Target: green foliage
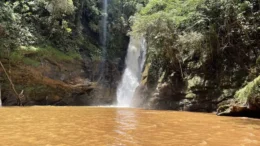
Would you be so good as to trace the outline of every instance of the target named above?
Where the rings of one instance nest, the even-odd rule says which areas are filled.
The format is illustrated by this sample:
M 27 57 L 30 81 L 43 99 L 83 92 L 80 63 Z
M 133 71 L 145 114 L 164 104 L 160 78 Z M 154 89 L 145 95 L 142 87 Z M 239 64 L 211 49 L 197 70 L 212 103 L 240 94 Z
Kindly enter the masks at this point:
M 0 12 L 0 36 L 2 27 L 5 37 L 0 37 L 1 44 L 0 45 L 1 52 L 11 52 L 16 50 L 20 46 L 40 46 L 47 43 L 62 52 L 78 51 L 80 49 L 92 58 L 101 58 L 101 47 L 99 34 L 102 34 L 101 23 L 102 15 L 108 15 L 108 39 L 107 43 L 108 51 L 108 59 L 115 59 L 122 58 L 125 53 L 129 39 L 126 35 L 130 29 L 130 23 L 128 20 L 135 12 L 140 10 L 147 2 L 147 0 L 125 0 L 121 1 L 117 0 L 112 0 L 108 2 L 108 14 L 102 14 L 102 7 L 103 1 L 89 0 L 29 0 L 25 1 L 10 1 L 6 3 L 1 3 Z M 4 53 L 0 53 L 1 57 Z
M 72 0 L 51 0 L 47 5 L 46 7 L 49 12 L 51 13 L 54 18 L 60 18 L 64 16 L 62 15 L 70 15 L 74 13 L 75 8 Z
M 42 59 L 47 59 L 51 60 L 55 62 L 70 61 L 70 62 L 74 60 L 75 59 L 81 59 L 81 58 L 80 54 L 76 52 L 70 51 L 66 53 L 60 51 L 50 46 L 44 47 L 37 47 L 31 46 L 25 47 L 27 46 L 21 46 L 20 48 L 15 51 L 11 53 L 10 58 L 11 62 L 15 63 L 15 64 L 19 63 L 23 63 L 27 65 L 30 65 L 35 67 L 39 66 Z
M 23 61 L 24 64 L 29 65 L 34 67 L 38 67 L 40 64 L 40 62 L 39 61 L 28 58 L 24 58 Z
M 83 14 L 84 12 L 84 15 L 88 21 L 89 22 L 86 22 L 89 28 L 94 32 L 99 32 L 99 25 L 101 18 L 102 14 L 101 13 L 101 8 L 98 7 L 98 3 L 99 4 L 96 0 L 83 0 L 83 2 L 82 6 L 84 9 Z
M 43 47 L 38 49 L 36 56 L 36 57 L 43 58 L 49 58 L 53 60 L 60 61 L 73 61 L 75 59 L 81 59 L 81 58 L 80 54 L 76 53 L 78 52 L 70 51 L 66 53 L 63 52 L 50 46 L 46 46 L 48 47 Z
M 198 6 L 204 1 L 200 0 L 189 0 L 185 1 L 173 0 L 160 1 L 156 0 L 151 0 L 134 18 L 134 25 L 132 26 L 133 32 L 132 30 L 132 35 L 141 35 L 145 36 L 149 41 L 149 46 L 158 49 L 159 54 L 163 55 L 167 52 L 171 52 L 175 52 L 176 47 L 175 45 L 179 35 L 181 34 L 180 31 L 183 31 L 183 27 L 188 26 L 192 20 L 198 23 L 201 21 L 200 13 L 196 11 Z M 174 54 L 170 53 L 170 57 Z
M 165 32 L 171 30 L 172 33 L 175 28 L 177 28 L 182 27 L 192 20 L 196 22 L 196 20 L 198 21 L 200 17 L 200 12 L 196 11 L 198 6 L 202 4 L 203 0 L 189 0 L 185 1 L 177 0 L 164 0 L 166 1 L 151 0 L 140 12 L 140 13 L 136 15 L 134 19 L 133 32 L 144 34 L 149 34 L 150 32 L 153 33 L 151 37 L 156 37 L 155 35 L 158 31 L 155 29 L 161 29 L 165 28 Z
M 99 48 L 95 45 L 89 41 L 85 41 L 84 44 L 86 47 L 87 45 L 87 51 L 90 53 L 91 59 L 96 60 L 101 60 L 102 58 L 101 59 L 102 55 L 102 52 L 100 48 Z
M 16 45 L 17 47 L 19 35 L 17 32 L 18 32 L 20 28 L 19 21 L 20 21 L 19 16 L 15 14 L 13 8 L 12 10 L 12 5 L 8 3 L 4 3 L 0 2 L 0 43 L 0 48 L 1 52 L 5 52 L 6 52 L 7 48 L 15 48 Z M 0 54 L 3 55 L 2 53 Z
M 248 83 L 245 87 L 241 89 L 236 92 L 235 97 L 239 100 L 237 101 L 242 102 L 244 103 L 248 100 L 250 96 L 256 93 L 259 93 L 260 77 L 259 75 L 258 77 L 251 82 Z
M 110 0 L 108 4 L 108 33 L 109 35 L 107 43 L 108 51 L 108 58 L 111 60 L 121 58 L 124 54 L 126 50 L 129 39 L 126 34 L 130 31 L 130 23 L 132 23 L 128 20 L 138 11 L 147 3 L 147 0 L 120 0 Z
M 16 51 L 14 52 L 12 52 L 10 56 L 10 58 L 11 62 L 15 63 L 19 63 L 23 58 L 23 55 L 20 53 Z
M 150 0 L 148 4 L 137 13 L 131 20 L 133 24 L 132 27 L 131 35 L 136 35 L 143 36 L 147 39 L 148 45 L 148 62 L 154 62 L 158 64 L 156 60 L 160 60 L 159 66 L 166 70 L 170 70 L 182 74 L 183 70 L 188 69 L 195 69 L 206 70 L 209 76 L 218 76 L 231 70 L 237 72 L 251 68 L 251 63 L 255 63 L 258 57 L 259 51 L 259 42 L 260 28 L 260 19 L 259 2 L 254 0 L 241 1 L 235 0 L 223 0 L 219 1 L 203 0 Z

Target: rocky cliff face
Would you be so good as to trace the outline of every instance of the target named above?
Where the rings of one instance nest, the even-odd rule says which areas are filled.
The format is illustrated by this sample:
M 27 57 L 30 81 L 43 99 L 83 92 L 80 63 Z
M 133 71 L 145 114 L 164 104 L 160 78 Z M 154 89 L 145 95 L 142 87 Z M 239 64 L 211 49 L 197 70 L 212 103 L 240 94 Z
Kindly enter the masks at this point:
M 248 70 L 235 63 L 229 63 L 217 65 L 218 60 L 210 60 L 207 54 L 202 53 L 198 55 L 189 52 L 185 54 L 187 59 L 182 61 L 181 65 L 173 65 L 170 63 L 167 64 L 167 68 L 157 65 L 156 62 L 147 63 L 145 70 L 144 68 L 142 83 L 136 90 L 134 105 L 138 107 L 143 107 L 153 109 L 162 109 L 177 110 L 192 111 L 213 112 L 217 111 L 219 115 L 238 115 L 243 113 L 241 112 L 253 112 L 259 110 L 259 98 L 257 85 L 258 83 L 258 67 L 254 62 L 256 56 L 251 56 L 252 61 L 248 61 L 245 65 L 248 64 L 250 70 Z M 253 92 L 249 95 L 245 95 L 244 92 L 248 92 L 250 85 L 251 87 L 250 92 Z M 244 87 L 245 88 L 242 95 L 240 89 Z M 253 82 L 255 84 L 253 89 L 252 86 Z M 245 99 L 241 102 L 240 98 Z
M 106 63 L 106 69 L 104 82 L 108 82 L 111 84 L 100 84 L 96 78 L 99 77 L 99 71 L 98 66 L 100 66 L 100 62 L 96 62 L 90 61 L 86 63 L 81 60 L 74 60 L 70 62 L 59 62 L 52 60 L 44 59 L 39 66 L 36 67 L 24 64 L 12 64 L 8 67 L 6 66 L 9 71 L 11 79 L 12 79 L 16 89 L 19 94 L 22 90 L 26 99 L 23 99 L 23 105 L 97 105 L 112 104 L 114 101 L 116 84 L 120 77 L 120 74 L 115 65 L 109 62 Z M 0 74 L 2 78 L 2 97 L 3 105 L 8 106 L 17 104 L 15 95 L 11 88 L 9 83 L 6 79 L 5 75 L 2 69 L 0 69 Z M 4 64 L 8 64 L 8 60 L 3 60 Z

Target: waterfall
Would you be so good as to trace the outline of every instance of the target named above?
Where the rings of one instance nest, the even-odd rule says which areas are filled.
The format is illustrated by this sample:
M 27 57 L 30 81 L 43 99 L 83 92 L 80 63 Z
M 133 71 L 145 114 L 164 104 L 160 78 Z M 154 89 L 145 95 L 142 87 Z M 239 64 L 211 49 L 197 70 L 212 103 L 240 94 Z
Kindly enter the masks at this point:
M 145 62 L 146 50 L 146 42 L 144 38 L 136 38 L 132 37 L 131 36 L 130 41 L 128 48 L 127 56 L 125 60 L 126 66 L 121 82 L 118 87 L 117 90 L 117 105 L 121 107 L 130 107 L 135 90 L 138 86 L 140 82 L 141 78 L 142 70 Z

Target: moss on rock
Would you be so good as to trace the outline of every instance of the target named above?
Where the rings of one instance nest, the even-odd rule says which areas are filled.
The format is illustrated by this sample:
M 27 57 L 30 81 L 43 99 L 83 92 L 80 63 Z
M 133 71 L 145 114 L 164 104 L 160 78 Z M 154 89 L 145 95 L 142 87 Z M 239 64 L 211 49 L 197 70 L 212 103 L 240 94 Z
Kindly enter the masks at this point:
M 241 89 L 236 92 L 235 97 L 238 101 L 242 103 L 246 103 L 248 101 L 249 97 L 253 95 L 254 94 L 258 93 L 259 91 L 260 80 L 260 76 L 259 76 L 251 82 L 248 83 L 245 87 Z

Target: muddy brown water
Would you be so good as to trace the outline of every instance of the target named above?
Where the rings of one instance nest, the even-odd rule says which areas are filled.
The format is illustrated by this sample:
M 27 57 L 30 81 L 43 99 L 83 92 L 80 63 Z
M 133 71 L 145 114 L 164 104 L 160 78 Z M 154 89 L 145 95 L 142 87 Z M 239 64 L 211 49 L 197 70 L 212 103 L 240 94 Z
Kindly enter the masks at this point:
M 220 117 L 210 114 L 182 112 L 166 111 L 157 111 L 137 109 L 112 108 L 102 107 L 26 107 L 24 108 L 0 108 L 0 145 L 3 146 L 260 146 L 260 120 L 246 118 Z

